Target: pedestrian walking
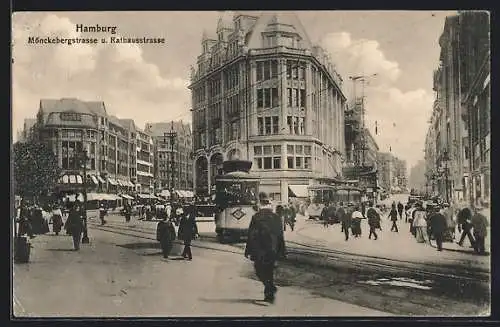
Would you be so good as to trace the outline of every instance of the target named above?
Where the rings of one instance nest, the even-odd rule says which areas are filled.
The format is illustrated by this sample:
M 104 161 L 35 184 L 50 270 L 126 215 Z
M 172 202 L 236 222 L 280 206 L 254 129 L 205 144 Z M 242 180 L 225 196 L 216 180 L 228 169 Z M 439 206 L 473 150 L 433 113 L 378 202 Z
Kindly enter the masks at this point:
M 59 205 L 55 204 L 53 209 L 52 212 L 52 218 L 51 216 L 53 231 L 56 234 L 54 235 L 59 235 L 60 232 L 63 225 L 62 215 L 62 211 Z
M 81 213 L 81 209 L 79 204 L 75 202 L 71 208 L 66 222 L 67 228 L 71 235 L 73 240 L 74 249 L 77 251 L 80 249 L 80 244 L 84 227 L 84 225 Z
M 408 203 L 407 202 L 404 208 L 405 216 L 405 221 L 407 224 L 409 220 L 409 216 L 408 213 L 412 206 Z
M 396 208 L 394 204 L 391 208 L 391 210 L 388 216 L 391 220 L 392 221 L 391 232 L 393 231 L 398 232 L 397 219 L 398 221 L 398 213 Z
M 414 217 L 412 221 L 412 225 L 414 228 L 414 234 L 416 239 L 418 243 L 425 243 L 429 242 L 429 240 L 427 232 L 427 216 L 425 211 L 422 207 L 417 207 L 414 213 Z
M 286 225 L 290 226 L 292 232 L 293 230 L 294 232 L 294 228 L 296 220 L 296 211 L 293 205 L 294 204 L 289 203 L 289 205 L 285 207 L 285 227 Z
M 379 239 L 378 238 L 376 231 L 377 228 L 380 228 L 380 216 L 379 214 L 373 206 L 373 202 L 370 202 L 366 214 L 368 220 L 368 224 L 370 229 L 369 234 L 369 238 L 370 240 L 373 234 L 375 240 Z
M 473 232 L 475 240 L 474 249 L 476 253 L 482 255 L 486 254 L 485 247 L 485 239 L 487 235 L 487 229 L 489 225 L 488 219 L 480 212 L 482 210 L 482 206 L 477 206 L 473 208 L 473 215 L 471 221 L 473 228 Z
M 198 236 L 198 230 L 196 222 L 196 206 L 193 204 L 188 207 L 186 214 L 183 215 L 180 221 L 178 232 L 178 238 L 184 242 L 184 248 L 181 256 L 185 259 L 192 260 L 191 244 L 192 240 Z
M 397 205 L 397 209 L 399 216 L 399 217 L 401 221 L 402 217 L 404 207 L 402 203 L 400 202 L 399 201 Z
M 465 207 L 458 212 L 457 217 L 457 221 L 462 232 L 461 236 L 458 242 L 456 243 L 462 247 L 466 237 L 468 237 L 471 246 L 474 247 L 475 245 L 475 241 L 471 231 L 473 226 L 471 222 L 472 216 L 472 210 L 467 207 Z
M 344 209 L 346 208 L 340 207 L 337 212 L 337 216 L 341 221 L 342 226 L 342 230 L 344 233 L 345 237 L 345 241 L 348 241 L 349 237 L 349 228 L 350 228 L 352 224 L 351 219 L 351 214 L 350 210 L 348 210 Z
M 107 210 L 106 210 L 104 202 L 102 202 L 100 203 L 99 212 L 99 216 L 101 221 L 101 225 L 107 224 L 106 223 L 105 217 L 107 214 Z
M 328 212 L 329 202 L 327 202 L 325 203 L 320 215 L 320 218 L 323 224 L 323 227 L 326 228 L 328 227 Z
M 273 211 L 267 193 L 261 192 L 259 195 L 259 211 L 253 216 L 249 227 L 248 238 L 245 251 L 245 256 L 254 262 L 254 266 L 256 274 L 259 279 L 264 285 L 264 301 L 270 303 L 274 303 L 277 289 L 274 283 L 274 271 L 276 261 L 285 256 L 285 246 L 283 229 L 281 219 Z
M 446 219 L 442 213 L 441 213 L 437 207 L 436 207 L 432 209 L 431 208 L 431 212 L 429 216 L 429 227 L 432 234 L 436 242 L 438 251 L 442 251 L 443 247 L 442 246 L 444 238 L 444 234 L 447 227 L 446 223 Z
M 176 236 L 175 228 L 173 224 L 171 219 L 164 219 L 157 224 L 156 235 L 157 240 L 160 242 L 162 253 L 164 259 L 168 259 L 173 246 L 173 241 L 175 240 Z
M 361 228 L 361 222 L 363 218 L 363 216 L 359 208 L 360 207 L 355 207 L 354 210 L 351 215 L 351 228 L 353 236 L 357 238 L 361 236 L 362 233 Z

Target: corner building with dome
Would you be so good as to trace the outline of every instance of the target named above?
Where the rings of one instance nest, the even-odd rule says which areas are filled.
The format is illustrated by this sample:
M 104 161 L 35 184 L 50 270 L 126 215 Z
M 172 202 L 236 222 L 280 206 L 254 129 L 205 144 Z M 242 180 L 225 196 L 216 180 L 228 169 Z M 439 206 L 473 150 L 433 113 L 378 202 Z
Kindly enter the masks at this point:
M 307 197 L 307 186 L 322 181 L 337 180 L 342 177 L 342 166 L 345 155 L 344 114 L 347 104 L 342 88 L 342 80 L 326 52 L 321 47 L 313 45 L 295 13 L 254 12 L 236 12 L 231 18 L 225 13 L 219 19 L 215 33 L 203 32 L 201 43 L 201 53 L 191 71 L 191 82 L 194 162 L 194 184 L 197 194 L 210 194 L 214 187 L 215 177 L 221 168 L 223 161 L 236 157 L 253 161 L 252 171 L 261 177 L 261 191 L 267 192 L 275 201 L 288 201 L 289 197 Z

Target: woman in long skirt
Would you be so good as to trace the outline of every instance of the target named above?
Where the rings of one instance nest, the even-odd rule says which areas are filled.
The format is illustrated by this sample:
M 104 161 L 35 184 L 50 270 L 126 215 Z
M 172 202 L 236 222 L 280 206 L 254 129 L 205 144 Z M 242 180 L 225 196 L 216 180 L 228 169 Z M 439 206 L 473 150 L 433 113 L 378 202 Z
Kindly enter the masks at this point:
M 425 211 L 417 209 L 415 213 L 415 218 L 413 222 L 413 226 L 415 229 L 416 234 L 415 235 L 416 239 L 418 243 L 425 243 L 429 242 L 427 232 L 427 228 L 426 215 Z

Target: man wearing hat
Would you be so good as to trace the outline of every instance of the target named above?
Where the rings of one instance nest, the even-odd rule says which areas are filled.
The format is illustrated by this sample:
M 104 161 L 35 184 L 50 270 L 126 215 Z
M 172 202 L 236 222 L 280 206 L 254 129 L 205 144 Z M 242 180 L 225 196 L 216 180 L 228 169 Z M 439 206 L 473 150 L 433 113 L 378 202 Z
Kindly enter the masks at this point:
M 265 302 L 274 303 L 277 288 L 274 284 L 274 273 L 275 263 L 279 258 L 283 258 L 285 254 L 285 248 L 283 228 L 281 219 L 278 215 L 274 213 L 268 196 L 265 192 L 259 193 L 259 211 L 252 217 L 248 233 L 248 238 L 245 251 L 245 256 L 254 262 L 255 271 L 258 278 L 264 285 Z

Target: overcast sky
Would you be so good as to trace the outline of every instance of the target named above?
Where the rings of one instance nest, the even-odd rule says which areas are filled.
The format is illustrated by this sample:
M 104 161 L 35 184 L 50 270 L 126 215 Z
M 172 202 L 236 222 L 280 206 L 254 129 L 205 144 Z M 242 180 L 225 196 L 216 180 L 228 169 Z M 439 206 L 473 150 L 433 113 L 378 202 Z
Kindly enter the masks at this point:
M 191 97 L 188 89 L 189 67 L 194 64 L 201 49 L 200 44 L 203 28 L 214 34 L 220 15 L 232 16 L 231 12 L 59 12 L 55 13 L 16 13 L 13 18 L 13 133 L 22 128 L 24 119 L 35 115 L 41 98 L 77 97 L 83 100 L 104 100 L 108 112 L 122 118 L 132 118 L 141 129 L 146 122 L 177 120 L 191 121 L 190 107 Z M 374 136 L 382 152 L 392 148 L 392 153 L 407 161 L 410 167 L 423 157 L 424 140 L 433 100 L 432 75 L 438 64 L 439 48 L 438 39 L 443 29 L 445 17 L 456 12 L 428 11 L 303 11 L 297 13 L 312 42 L 319 44 L 329 51 L 338 70 L 344 79 L 344 91 L 349 99 L 352 95 L 352 87 L 347 76 L 361 74 L 377 74 L 366 87 L 367 125 L 374 134 L 376 120 L 378 125 L 378 134 Z M 75 29 L 75 24 L 117 26 L 118 35 L 134 37 L 164 37 L 167 42 L 162 45 L 72 45 L 27 45 L 28 36 L 79 36 Z

